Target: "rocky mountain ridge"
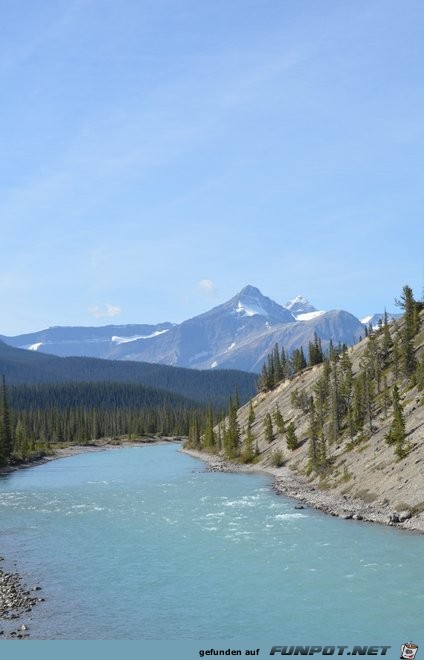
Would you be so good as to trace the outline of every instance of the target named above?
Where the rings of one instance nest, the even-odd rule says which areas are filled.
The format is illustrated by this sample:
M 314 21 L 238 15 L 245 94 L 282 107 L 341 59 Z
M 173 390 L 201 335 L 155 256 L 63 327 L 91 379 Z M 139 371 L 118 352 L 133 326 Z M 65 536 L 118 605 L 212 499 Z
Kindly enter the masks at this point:
M 5 343 L 17 347 L 60 356 L 75 356 L 98 357 L 107 359 L 140 361 L 199 369 L 223 368 L 259 372 L 268 353 L 276 343 L 285 347 L 288 353 L 301 346 L 306 350 L 315 333 L 322 339 L 324 349 L 328 346 L 330 339 L 335 343 L 355 344 L 364 333 L 364 326 L 358 319 L 347 311 L 337 310 L 328 311 L 318 310 L 302 296 L 298 296 L 283 306 L 265 296 L 255 287 L 248 285 L 228 301 L 204 313 L 178 324 L 166 323 L 150 325 L 107 326 L 99 328 L 76 328 L 56 327 L 38 332 L 12 337 L 0 336 Z

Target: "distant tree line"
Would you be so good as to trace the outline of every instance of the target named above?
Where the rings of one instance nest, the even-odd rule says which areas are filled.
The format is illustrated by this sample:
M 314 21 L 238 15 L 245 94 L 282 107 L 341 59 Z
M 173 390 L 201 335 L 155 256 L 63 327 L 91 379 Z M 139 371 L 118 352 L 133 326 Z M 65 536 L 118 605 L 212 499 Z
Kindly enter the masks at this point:
M 225 408 L 228 398 L 237 385 L 241 402 L 246 402 L 256 392 L 257 374 L 229 369 L 220 369 L 198 370 L 159 364 L 80 357 L 59 357 L 42 353 L 14 348 L 0 341 L 0 373 L 5 375 L 8 385 L 31 385 L 46 383 L 113 383 L 142 385 L 156 389 L 169 391 L 201 404 L 211 405 L 215 407 Z
M 183 436 L 188 434 L 190 426 L 194 424 L 201 428 L 206 424 L 208 408 L 177 395 L 131 383 L 71 383 L 28 385 L 8 387 L 3 375 L 0 397 L 0 466 L 35 458 L 51 451 L 52 445 L 65 443 L 88 444 L 101 438 L 119 438 L 124 436 L 131 440 L 147 434 Z

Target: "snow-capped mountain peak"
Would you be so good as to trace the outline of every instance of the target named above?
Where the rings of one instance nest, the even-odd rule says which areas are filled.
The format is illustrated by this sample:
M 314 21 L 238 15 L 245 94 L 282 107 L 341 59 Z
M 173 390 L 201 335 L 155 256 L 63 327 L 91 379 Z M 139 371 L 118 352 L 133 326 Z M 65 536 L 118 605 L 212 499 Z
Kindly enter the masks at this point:
M 236 308 L 235 307 L 237 313 L 249 316 L 259 315 L 268 317 L 268 311 L 264 308 L 266 304 L 264 306 L 265 299 L 260 290 L 255 287 L 248 285 L 241 290 L 238 297 L 238 302 Z
M 309 313 L 318 311 L 316 309 L 304 296 L 298 295 L 293 299 L 287 302 L 284 306 L 287 309 L 294 315 Z
M 294 320 L 294 317 L 285 309 L 269 298 L 263 295 L 259 289 L 251 285 L 247 285 L 230 301 L 233 306 L 233 312 L 240 316 L 246 317 L 261 316 L 268 320 L 268 322 L 289 322 Z
M 24 347 L 33 351 L 63 356 L 75 355 L 123 360 L 133 360 L 191 368 L 208 369 L 241 369 L 259 371 L 269 352 L 274 349 L 276 343 L 284 347 L 288 354 L 301 345 L 305 349 L 317 333 L 326 349 L 329 341 L 351 344 L 363 336 L 364 327 L 354 316 L 341 310 L 326 312 L 316 310 L 304 296 L 297 296 L 284 307 L 268 297 L 264 296 L 258 288 L 248 285 L 225 302 L 197 316 L 177 324 L 166 323 L 152 324 L 111 325 L 102 327 L 58 327 L 9 338 L 0 335 L 0 339 L 13 346 Z

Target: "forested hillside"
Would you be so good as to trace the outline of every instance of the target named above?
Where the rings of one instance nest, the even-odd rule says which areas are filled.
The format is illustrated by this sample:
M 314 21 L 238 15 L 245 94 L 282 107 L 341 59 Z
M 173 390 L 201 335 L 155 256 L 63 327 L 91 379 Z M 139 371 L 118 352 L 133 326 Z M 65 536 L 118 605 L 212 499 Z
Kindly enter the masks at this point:
M 187 434 L 190 426 L 203 427 L 209 415 L 218 415 L 224 408 L 230 393 L 236 392 L 242 402 L 248 400 L 256 391 L 257 376 L 237 371 L 202 371 L 143 363 L 121 362 L 90 358 L 62 358 L 14 348 L 0 342 L 0 372 L 4 375 L 1 393 L 0 420 L 0 466 L 25 460 L 31 460 L 67 443 L 86 444 L 101 438 L 123 438 L 132 439 L 148 434 L 181 436 Z
M 290 357 L 276 346 L 264 366 L 260 380 L 261 391 L 251 402 L 240 408 L 231 400 L 227 417 L 217 426 L 207 425 L 202 435 L 191 435 L 189 445 L 241 462 L 272 466 L 286 466 L 322 488 L 333 489 L 340 494 L 362 498 L 364 502 L 389 503 L 412 516 L 424 511 L 424 318 L 423 303 L 415 300 L 411 288 L 405 285 L 398 303 L 403 311 L 402 319 L 389 323 L 387 317 L 376 330 L 370 329 L 360 343 L 349 349 L 345 346 L 330 346 L 329 353 L 323 354 L 318 336 L 310 343 L 308 355 L 296 350 Z
M 203 371 L 149 363 L 108 360 L 92 358 L 70 357 L 62 358 L 11 347 L 0 341 L 0 374 L 4 374 L 9 385 L 24 384 L 79 382 L 107 382 L 136 383 L 176 393 L 194 401 L 211 404 L 216 407 L 225 406 L 229 396 L 237 387 L 241 403 L 246 401 L 256 393 L 257 375 L 235 370 L 207 370 Z

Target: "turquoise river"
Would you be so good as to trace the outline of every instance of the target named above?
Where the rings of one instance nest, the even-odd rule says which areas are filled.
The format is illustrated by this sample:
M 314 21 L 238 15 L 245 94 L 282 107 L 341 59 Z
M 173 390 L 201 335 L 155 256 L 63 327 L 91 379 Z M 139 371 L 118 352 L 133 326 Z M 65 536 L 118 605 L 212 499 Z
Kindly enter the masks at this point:
M 40 584 L 45 601 L 38 604 L 26 618 L 33 639 L 71 640 L 228 640 L 259 637 L 275 644 L 398 644 L 394 657 L 399 657 L 399 645 L 411 640 L 424 646 L 424 536 L 376 525 L 333 518 L 310 509 L 296 510 L 294 501 L 274 494 L 271 479 L 263 474 L 209 473 L 202 462 L 181 452 L 178 444 L 160 444 L 81 454 L 0 477 L 1 553 L 6 558 L 1 567 L 19 571 L 28 586 Z

